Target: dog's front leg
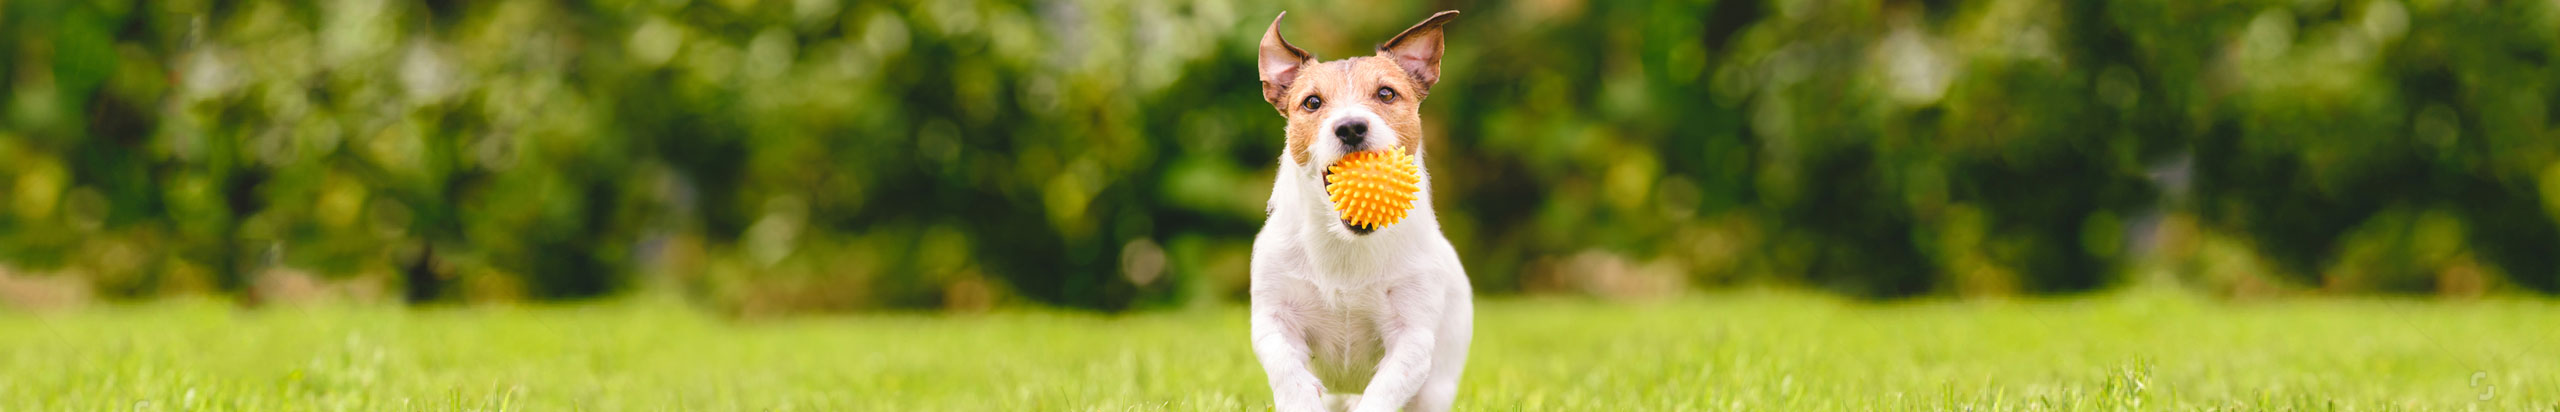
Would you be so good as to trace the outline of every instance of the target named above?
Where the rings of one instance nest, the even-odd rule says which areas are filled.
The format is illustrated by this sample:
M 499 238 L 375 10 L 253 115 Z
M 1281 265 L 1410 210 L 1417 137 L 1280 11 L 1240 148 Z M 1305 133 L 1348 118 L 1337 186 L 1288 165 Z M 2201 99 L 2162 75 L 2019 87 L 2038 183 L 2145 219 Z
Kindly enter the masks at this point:
M 1258 297 L 1252 300 L 1250 326 L 1253 349 L 1266 372 L 1274 399 L 1275 408 L 1280 411 L 1325 411 L 1324 388 L 1309 366 L 1309 352 L 1298 323 L 1293 317 L 1298 315 L 1283 307 L 1287 304 L 1266 298 Z
M 1409 402 L 1423 386 L 1432 370 L 1438 337 L 1437 333 L 1446 299 L 1443 292 L 1419 285 L 1388 290 L 1390 312 L 1379 324 L 1386 348 L 1375 374 L 1355 411 L 1374 412 L 1394 411 Z

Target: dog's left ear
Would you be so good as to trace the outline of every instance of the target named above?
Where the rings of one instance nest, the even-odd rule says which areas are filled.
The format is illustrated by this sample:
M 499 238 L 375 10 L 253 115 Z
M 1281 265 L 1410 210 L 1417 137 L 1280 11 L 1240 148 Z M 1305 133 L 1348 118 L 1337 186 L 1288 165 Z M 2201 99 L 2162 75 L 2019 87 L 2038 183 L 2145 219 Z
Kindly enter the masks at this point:
M 1437 13 L 1378 46 L 1378 54 L 1393 60 L 1427 92 L 1437 82 L 1439 75 L 1439 64 L 1443 55 L 1443 26 L 1456 17 L 1460 12 L 1452 10 Z

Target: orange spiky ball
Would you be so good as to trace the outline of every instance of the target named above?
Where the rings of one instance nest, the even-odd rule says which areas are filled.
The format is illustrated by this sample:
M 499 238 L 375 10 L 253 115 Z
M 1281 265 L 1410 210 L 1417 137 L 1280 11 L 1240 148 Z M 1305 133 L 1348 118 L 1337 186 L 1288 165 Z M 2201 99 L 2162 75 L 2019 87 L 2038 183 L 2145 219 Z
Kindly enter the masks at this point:
M 1400 147 L 1387 150 L 1358 152 L 1347 155 L 1329 169 L 1326 189 L 1335 207 L 1347 222 L 1354 226 L 1375 230 L 1393 224 L 1404 218 L 1415 205 L 1419 190 L 1419 167 Z

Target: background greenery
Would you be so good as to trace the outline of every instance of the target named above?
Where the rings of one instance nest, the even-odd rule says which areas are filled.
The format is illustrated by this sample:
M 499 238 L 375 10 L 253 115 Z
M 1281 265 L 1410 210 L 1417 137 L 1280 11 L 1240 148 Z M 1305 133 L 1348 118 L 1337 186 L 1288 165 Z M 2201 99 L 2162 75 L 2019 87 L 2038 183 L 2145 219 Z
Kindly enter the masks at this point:
M 1271 397 L 1245 339 L 1247 317 L 1239 306 L 1110 316 L 1051 310 L 801 317 L 744 323 L 656 300 L 591 304 L 409 309 L 378 306 L 250 309 L 215 301 L 184 299 L 40 316 L 1 311 L 0 356 L 0 407 L 15 410 L 630 410 L 634 409 L 979 411 L 988 410 L 1267 410 Z M 2234 304 L 2151 290 L 2080 299 L 1866 304 L 1797 293 L 1728 293 L 1656 304 L 1612 304 L 1579 299 L 1492 299 L 1482 302 L 1459 410 L 1814 410 L 2547 410 L 2560 405 L 2560 354 L 2547 349 L 2559 336 L 2560 306 L 2546 300 L 2414 301 L 2403 299 L 2303 299 L 2280 304 Z
M 0 300 L 20 304 L 219 293 L 255 302 L 316 296 L 424 302 L 578 298 L 649 289 L 744 313 L 875 308 L 979 308 L 1016 301 L 1121 311 L 1238 298 L 1280 143 L 1280 117 L 1256 98 L 1251 50 L 1272 15 L 1288 9 L 1290 38 L 1324 58 L 1352 56 L 1435 10 L 1456 9 L 1443 80 L 1423 108 L 1442 219 L 1480 291 L 1573 293 L 1636 299 L 1729 285 L 1797 285 L 1864 297 L 2072 293 L 2131 283 L 2172 283 L 2225 296 L 2374 291 L 2455 294 L 2560 290 L 2560 35 L 2560 2 L 2432 0 L 2128 1 L 1664 1 L 1376 2 L 640 0 L 541 2 L 0 0 Z

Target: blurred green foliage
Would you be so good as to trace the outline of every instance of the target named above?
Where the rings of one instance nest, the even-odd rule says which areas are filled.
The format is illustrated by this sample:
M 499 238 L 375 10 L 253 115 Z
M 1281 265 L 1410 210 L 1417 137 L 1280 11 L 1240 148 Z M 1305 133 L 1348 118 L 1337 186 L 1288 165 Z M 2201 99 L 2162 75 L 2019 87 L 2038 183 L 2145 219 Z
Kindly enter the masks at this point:
M 0 0 L 0 279 L 74 279 L 111 298 L 206 292 L 284 299 L 312 290 L 404 295 L 415 301 L 574 298 L 638 289 L 674 290 L 739 311 L 982 306 L 1020 300 L 1111 310 L 1238 297 L 1280 144 L 1280 117 L 1257 98 L 1251 50 L 1272 14 L 1298 11 L 1282 30 L 1324 59 L 1356 55 L 1434 10 L 1456 9 L 1442 81 L 1424 107 L 1440 214 L 1480 290 L 1641 296 L 1693 286 L 1789 283 L 1872 297 L 2073 292 L 2160 278 L 2233 295 L 2293 290 L 2477 293 L 2486 290 L 2560 290 L 2560 40 L 2560 2 L 2367 1 L 1676 1 L 1371 2 L 646 0 L 531 2 Z

